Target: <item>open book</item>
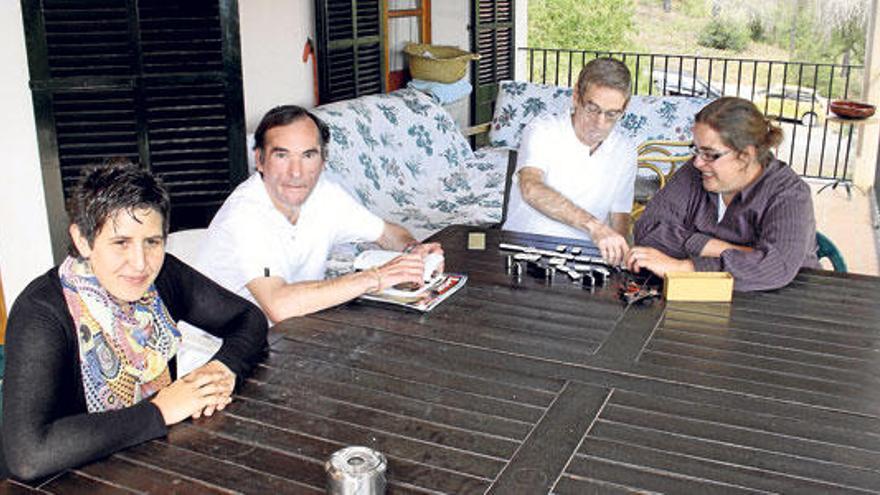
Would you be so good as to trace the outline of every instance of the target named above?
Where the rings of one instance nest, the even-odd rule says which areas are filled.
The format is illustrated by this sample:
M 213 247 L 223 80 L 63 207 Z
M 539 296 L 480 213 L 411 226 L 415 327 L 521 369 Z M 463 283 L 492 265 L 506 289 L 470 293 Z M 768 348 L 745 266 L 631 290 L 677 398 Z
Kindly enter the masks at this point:
M 378 293 L 364 294 L 358 298 L 362 300 L 386 303 L 421 312 L 428 312 L 465 285 L 468 275 L 451 273 L 431 274 L 426 274 L 426 280 L 423 286 L 412 290 L 399 289 L 392 287 Z M 400 252 L 373 250 L 362 253 L 355 259 L 354 266 L 355 270 L 366 270 L 380 265 L 401 254 Z
M 436 277 L 430 282 L 416 291 L 407 291 L 390 288 L 379 293 L 363 295 L 358 299 L 386 303 L 421 312 L 428 312 L 465 285 L 468 276 L 463 274 L 448 273 Z

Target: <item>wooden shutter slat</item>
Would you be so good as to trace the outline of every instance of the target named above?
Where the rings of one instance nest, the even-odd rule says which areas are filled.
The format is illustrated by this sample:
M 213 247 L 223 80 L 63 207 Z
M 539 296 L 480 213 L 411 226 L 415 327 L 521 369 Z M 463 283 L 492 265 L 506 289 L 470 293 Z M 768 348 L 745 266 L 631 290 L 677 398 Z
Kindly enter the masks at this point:
M 472 73 L 472 82 L 475 88 L 471 101 L 472 109 L 472 123 L 477 125 L 492 119 L 494 101 L 497 90 L 497 81 L 514 78 L 514 70 L 515 32 L 514 28 L 515 12 L 514 0 L 481 0 L 475 2 L 472 17 L 475 25 L 472 31 L 472 50 L 482 57 L 475 63 L 475 69 Z
M 381 93 L 384 89 L 384 56 L 381 43 L 382 25 L 381 1 L 377 0 L 316 0 L 317 47 L 319 64 L 319 82 L 320 104 L 347 99 L 368 94 Z
M 168 186 L 171 196 L 179 204 L 192 205 L 200 203 L 222 202 L 233 186 L 228 175 L 229 163 L 228 136 L 223 125 L 226 108 L 225 99 L 225 87 L 221 84 L 172 84 L 152 83 L 147 85 L 145 99 L 148 103 L 146 117 L 150 131 L 152 167 Z
M 111 75 L 129 75 L 132 70 L 129 26 L 127 18 L 128 9 L 125 0 L 102 0 L 94 1 L 86 0 L 70 1 L 44 0 L 43 5 L 43 27 L 45 31 L 46 53 L 52 77 L 102 76 Z
M 159 176 L 165 178 L 172 196 L 172 226 L 205 226 L 217 208 L 246 173 L 244 126 L 238 35 L 236 0 L 23 0 L 35 105 L 45 100 L 46 113 L 40 118 L 51 125 L 53 150 L 45 149 L 41 140 L 41 157 L 59 174 L 66 196 L 85 165 L 100 163 L 109 157 L 124 156 L 151 168 Z

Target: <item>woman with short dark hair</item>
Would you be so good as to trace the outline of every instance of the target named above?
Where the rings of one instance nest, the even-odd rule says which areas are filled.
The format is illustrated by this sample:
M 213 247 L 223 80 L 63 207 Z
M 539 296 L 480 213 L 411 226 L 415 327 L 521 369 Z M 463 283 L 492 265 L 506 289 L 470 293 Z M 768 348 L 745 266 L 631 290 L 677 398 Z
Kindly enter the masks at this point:
M 819 268 L 816 252 L 816 230 L 810 189 L 804 181 L 784 163 L 774 158 L 772 151 L 782 140 L 782 130 L 761 114 L 751 101 L 733 97 L 722 97 L 707 105 L 696 115 L 694 128 L 693 159 L 680 169 L 649 203 L 634 227 L 634 246 L 627 255 L 627 266 L 636 272 L 643 268 L 662 276 L 667 272 L 696 271 L 727 271 L 733 275 L 736 290 L 746 291 L 775 289 L 787 285 L 802 267 Z
M 229 403 L 235 385 L 256 363 L 266 348 L 266 319 L 256 307 L 222 288 L 163 250 L 168 231 L 169 197 L 164 187 L 149 173 L 130 163 L 116 163 L 88 171 L 69 201 L 71 256 L 29 284 L 12 306 L 7 328 L 5 381 L 3 387 L 2 447 L 5 461 L 0 456 L 0 475 L 31 479 L 86 463 L 114 452 L 166 434 L 168 425 L 223 409 Z M 181 337 L 175 323 L 182 319 L 223 339 L 223 345 L 210 362 L 175 381 L 174 358 Z

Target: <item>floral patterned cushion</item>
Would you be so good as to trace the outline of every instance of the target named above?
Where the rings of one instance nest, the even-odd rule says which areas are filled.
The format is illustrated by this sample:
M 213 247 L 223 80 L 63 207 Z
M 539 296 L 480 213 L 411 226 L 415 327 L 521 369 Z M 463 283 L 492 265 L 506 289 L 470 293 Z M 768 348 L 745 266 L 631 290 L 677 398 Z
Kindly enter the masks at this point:
M 506 165 L 475 156 L 467 141 L 461 134 L 447 111 L 420 92 L 407 88 L 387 94 L 372 95 L 316 107 L 313 112 L 328 124 L 331 134 L 325 173 L 340 184 L 369 209 L 386 220 L 404 225 L 418 238 L 423 238 L 449 225 L 456 224 L 485 224 L 500 221 Z
M 713 100 L 704 98 L 681 96 L 652 96 L 634 95 L 631 99 L 626 112 L 617 125 L 623 130 L 623 134 L 628 136 L 639 144 L 649 140 L 691 141 L 695 114 Z M 673 152 L 688 152 L 680 149 Z
M 550 85 L 516 81 L 501 81 L 499 85 L 494 114 L 489 133 L 489 146 L 518 150 L 523 130 L 536 116 L 551 114 L 558 114 L 570 111 L 572 103 L 572 89 Z
M 550 85 L 513 81 L 501 81 L 489 138 L 491 146 L 512 149 L 518 149 L 524 128 L 538 115 L 568 113 L 572 103 L 572 89 Z M 617 124 L 624 135 L 632 139 L 637 144 L 650 140 L 691 141 L 694 115 L 711 100 L 694 97 L 633 95 L 626 112 Z

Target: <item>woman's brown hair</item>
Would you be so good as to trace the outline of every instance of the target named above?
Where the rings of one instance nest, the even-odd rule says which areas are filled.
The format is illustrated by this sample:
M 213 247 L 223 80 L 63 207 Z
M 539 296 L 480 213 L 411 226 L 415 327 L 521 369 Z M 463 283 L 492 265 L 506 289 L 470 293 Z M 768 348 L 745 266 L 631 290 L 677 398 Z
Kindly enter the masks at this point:
M 773 123 L 763 115 L 751 101 L 736 97 L 721 97 L 710 103 L 698 112 L 695 118 L 695 123 L 707 125 L 718 133 L 723 143 L 740 155 L 746 152 L 747 146 L 754 146 L 756 151 L 756 157 L 761 166 L 766 166 L 773 158 L 772 150 L 782 142 L 783 136 L 781 128 Z

